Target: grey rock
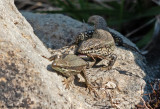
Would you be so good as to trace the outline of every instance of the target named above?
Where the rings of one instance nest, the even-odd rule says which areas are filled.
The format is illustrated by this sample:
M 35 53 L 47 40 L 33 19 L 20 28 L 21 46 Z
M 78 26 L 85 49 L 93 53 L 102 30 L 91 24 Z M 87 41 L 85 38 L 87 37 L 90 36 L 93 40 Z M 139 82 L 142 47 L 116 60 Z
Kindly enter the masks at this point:
M 52 54 L 47 50 L 50 48 L 60 48 L 53 51 L 56 52 L 61 51 L 64 46 L 68 45 L 74 41 L 76 35 L 81 32 L 93 28 L 84 24 L 69 17 L 63 15 L 57 14 L 52 15 L 50 14 L 35 14 L 27 12 L 22 12 L 26 19 L 30 22 L 34 29 L 35 35 L 31 26 L 19 12 L 14 5 L 14 0 L 4 0 L 0 2 L 0 21 L 1 19 L 0 26 L 1 26 L 0 33 L 0 101 L 0 108 L 34 108 L 51 109 L 72 108 L 77 109 L 81 108 L 84 109 L 115 108 L 126 109 L 133 108 L 135 104 L 139 103 L 141 95 L 144 90 L 145 82 L 143 79 L 145 75 L 144 71 L 145 63 L 143 62 L 144 58 L 138 54 L 127 50 L 122 47 L 116 47 L 115 53 L 119 56 L 112 70 L 108 71 L 102 71 L 98 68 L 93 68 L 87 69 L 88 75 L 90 82 L 95 86 L 95 90 L 99 93 L 100 98 L 96 98 L 93 93 L 89 94 L 85 87 L 83 83 L 78 83 L 78 79 L 76 79 L 70 90 L 66 90 L 62 82 L 64 78 L 63 76 L 59 75 L 54 71 L 50 67 L 51 62 L 50 62 L 41 56 L 45 56 L 48 57 Z M 85 82 L 78 74 L 80 81 Z M 108 86 L 111 82 L 113 86 Z
M 72 93 L 69 93 L 64 87 L 61 81 L 63 77 L 59 76 L 54 72 L 48 71 L 47 66 L 51 63 L 43 58 L 42 55 L 49 56 L 51 55 L 46 48 L 36 35 L 33 33 L 33 29 L 17 9 L 14 4 L 14 0 L 4 0 L 0 2 L 0 27 L 1 25 L 0 34 L 0 90 L 0 108 L 16 108 L 14 109 L 21 108 L 37 108 L 48 109 L 52 108 L 56 109 L 65 108 L 73 108 L 84 107 L 88 108 L 90 107 L 80 103 L 79 104 L 79 100 L 73 100 Z
M 88 25 L 84 24 L 79 21 L 72 19 L 70 17 L 60 14 L 42 14 L 36 13 L 36 14 L 28 12 L 23 12 L 22 10 L 22 13 L 32 26 L 34 29 L 34 31 L 35 33 L 46 46 L 48 48 L 56 49 L 72 43 L 74 39 L 77 34 L 86 31 L 93 27 L 90 27 L 88 29 Z
M 113 69 L 109 71 L 102 71 L 98 68 L 93 68 L 87 69 L 89 79 L 94 86 L 99 87 L 99 90 L 96 89 L 101 99 L 94 101 L 95 100 L 87 97 L 87 96 L 81 95 L 80 91 L 81 92 L 85 93 L 87 95 L 87 91 L 86 93 L 84 86 L 83 88 L 75 85 L 74 84 L 72 90 L 71 88 L 71 92 L 76 93 L 77 93 L 76 98 L 79 99 L 78 96 L 81 96 L 82 98 L 81 100 L 85 98 L 88 105 L 89 105 L 93 108 L 111 107 L 115 107 L 123 109 L 129 108 L 133 108 L 134 106 L 140 102 L 140 98 L 143 91 L 144 85 L 145 87 L 145 82 L 143 79 L 145 76 L 144 70 L 145 64 L 144 59 L 145 61 L 145 58 L 139 54 L 135 52 L 131 53 L 133 52 L 127 50 L 123 47 L 117 47 L 115 51 L 115 54 L 117 54 L 118 58 L 115 64 Z M 49 14 L 45 15 L 46 14 L 35 14 L 27 12 L 22 12 L 23 14 L 32 25 L 35 31 L 35 33 L 37 33 L 41 32 L 43 34 L 37 34 L 37 35 L 45 44 L 49 49 L 51 47 L 47 45 L 49 45 L 54 44 L 52 45 L 56 48 L 60 48 L 60 49 L 53 50 L 53 55 L 57 54 L 61 54 L 62 52 L 64 52 L 61 47 L 65 47 L 65 46 L 70 44 L 71 43 L 67 41 L 66 37 L 67 37 L 73 41 L 78 33 L 94 28 L 95 27 L 90 27 L 86 25 L 84 25 L 88 27 L 83 28 L 84 24 L 68 17 L 63 15 L 57 14 L 52 14 L 54 15 Z M 119 33 L 118 33 L 114 30 L 109 28 L 111 32 L 115 32 L 124 39 L 125 42 L 130 45 L 136 47 L 132 42 Z M 116 88 L 107 88 L 107 83 L 112 83 L 116 85 Z M 54 28 L 55 24 L 59 25 L 59 27 L 57 31 L 51 31 L 51 28 Z M 38 30 L 36 25 L 39 24 L 39 28 L 43 28 L 42 30 Z M 48 31 L 48 34 L 44 36 L 44 31 Z M 57 37 L 51 38 L 54 35 L 50 35 L 53 34 L 57 35 Z M 41 21 L 44 21 L 41 26 L 39 23 Z M 58 32 L 63 30 L 64 27 L 66 31 L 60 32 Z M 120 103 L 116 105 L 117 99 Z M 48 21 L 48 25 L 43 26 Z M 41 37 L 44 37 L 48 40 L 45 40 Z M 59 44 L 55 42 L 63 42 Z M 39 22 L 34 22 L 36 21 L 33 19 L 35 19 Z M 77 77 L 81 78 L 83 82 L 83 79 L 79 76 Z M 57 53 L 59 50 L 61 53 Z M 108 99 L 111 97 L 112 95 L 112 99 Z M 109 100 L 109 102 L 106 101 Z M 110 102 L 115 102 L 113 103 Z

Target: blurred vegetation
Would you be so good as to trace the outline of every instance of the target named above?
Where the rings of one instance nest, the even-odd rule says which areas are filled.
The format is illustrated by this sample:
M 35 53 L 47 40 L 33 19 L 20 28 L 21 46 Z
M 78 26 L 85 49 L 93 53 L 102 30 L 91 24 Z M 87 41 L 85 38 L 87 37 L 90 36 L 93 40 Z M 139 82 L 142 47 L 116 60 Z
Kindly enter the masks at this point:
M 92 15 L 100 15 L 106 18 L 108 23 L 109 27 L 116 28 L 116 30 L 120 31 L 120 32 L 128 37 L 140 47 L 142 47 L 148 43 L 151 39 L 153 31 L 154 24 L 155 18 L 156 15 L 160 14 L 160 8 L 157 4 L 150 0 L 50 0 L 50 1 L 53 6 L 60 7 L 62 8 L 62 10 L 54 11 L 48 11 L 48 13 L 61 13 L 66 14 L 78 20 L 87 22 L 88 17 Z M 134 30 L 138 30 L 134 32 L 133 33 Z M 143 28 L 140 27 L 143 26 Z

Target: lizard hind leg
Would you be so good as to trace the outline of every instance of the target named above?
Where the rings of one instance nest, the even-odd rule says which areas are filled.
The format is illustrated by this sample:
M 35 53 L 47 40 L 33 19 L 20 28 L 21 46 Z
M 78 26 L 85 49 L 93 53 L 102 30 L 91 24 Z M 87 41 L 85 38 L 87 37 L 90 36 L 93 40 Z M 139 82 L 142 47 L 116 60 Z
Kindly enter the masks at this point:
M 138 49 L 132 46 L 125 43 L 123 43 L 123 46 L 129 49 L 139 53 L 141 55 L 143 55 Z
M 92 90 L 93 92 L 95 95 L 95 96 L 99 98 L 99 97 L 98 93 L 94 90 L 92 85 L 91 84 L 90 82 L 89 84 L 89 80 L 86 74 L 86 71 L 84 70 L 80 73 L 81 75 L 85 80 L 86 85 L 88 90 L 89 90 L 89 94 Z
M 113 54 L 109 57 L 110 59 L 110 60 L 108 64 L 108 66 L 104 66 L 100 69 L 103 70 L 108 70 L 112 69 L 113 66 L 117 58 L 117 55 Z
M 117 58 L 117 55 L 113 54 L 112 54 L 110 58 L 111 58 L 111 60 L 109 64 L 109 66 L 113 66 Z

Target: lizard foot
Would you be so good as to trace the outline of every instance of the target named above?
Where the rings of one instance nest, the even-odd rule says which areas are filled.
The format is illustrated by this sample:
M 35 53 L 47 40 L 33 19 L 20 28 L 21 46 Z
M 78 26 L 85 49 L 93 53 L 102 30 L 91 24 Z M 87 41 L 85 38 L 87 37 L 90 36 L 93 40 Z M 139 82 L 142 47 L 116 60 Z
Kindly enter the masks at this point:
M 91 90 L 97 98 L 100 98 L 96 90 L 95 91 L 91 85 L 87 85 L 87 89 L 89 90 L 89 93 L 91 93 Z
M 70 77 L 66 79 L 66 77 L 62 82 L 64 83 L 62 84 L 66 86 L 65 89 L 70 89 L 71 84 L 74 79 L 74 76 L 72 76 Z
M 117 58 L 118 57 L 114 54 L 113 54 L 108 58 L 112 59 L 110 60 L 108 66 L 104 66 L 99 69 L 101 70 L 108 70 L 112 69 L 113 66 Z
M 69 50 L 70 51 L 75 48 L 76 48 L 76 45 L 71 45 L 70 47 L 65 50 L 64 54 L 69 54 Z
M 94 90 L 92 85 L 90 84 L 88 80 L 89 80 L 86 74 L 85 70 L 83 70 L 83 73 L 79 73 L 83 76 L 81 77 L 84 77 L 87 88 L 86 91 L 88 88 L 90 94 L 92 90 L 94 94 L 98 99 L 99 97 L 98 93 Z
M 106 67 L 101 67 L 100 70 L 108 70 L 112 69 L 112 66 L 104 66 Z

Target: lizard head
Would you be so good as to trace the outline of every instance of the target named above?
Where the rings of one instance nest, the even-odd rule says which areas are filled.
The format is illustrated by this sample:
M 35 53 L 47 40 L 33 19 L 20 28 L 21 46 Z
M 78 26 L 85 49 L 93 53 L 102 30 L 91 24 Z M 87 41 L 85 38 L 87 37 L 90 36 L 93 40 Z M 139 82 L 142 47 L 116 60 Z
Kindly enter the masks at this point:
M 103 17 L 96 15 L 92 15 L 94 16 L 89 17 L 88 22 L 89 24 L 93 24 L 95 27 L 95 29 L 102 29 L 107 30 L 107 23 Z

